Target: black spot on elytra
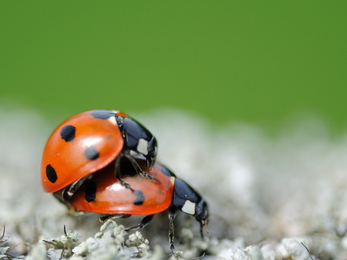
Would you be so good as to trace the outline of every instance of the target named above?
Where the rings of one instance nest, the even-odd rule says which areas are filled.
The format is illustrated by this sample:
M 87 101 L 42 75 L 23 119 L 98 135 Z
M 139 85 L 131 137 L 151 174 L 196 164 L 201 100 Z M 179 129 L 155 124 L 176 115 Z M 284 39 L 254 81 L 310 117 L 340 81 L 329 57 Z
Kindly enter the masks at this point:
M 70 125 L 67 125 L 63 127 L 60 132 L 61 138 L 67 142 L 70 142 L 74 140 L 75 136 L 76 128 L 74 126 Z
M 142 205 L 145 199 L 145 198 L 142 191 L 140 190 L 136 190 L 133 194 L 138 197 L 133 201 L 131 202 L 135 205 Z
M 85 199 L 89 202 L 95 201 L 96 195 L 96 189 L 97 187 L 95 182 L 91 182 L 87 183 L 85 190 Z
M 120 171 L 122 176 L 125 177 L 129 176 L 130 177 L 135 176 L 137 173 L 135 169 L 130 160 L 126 159 L 122 159 L 120 167 L 121 171 Z
M 164 166 L 162 164 L 161 168 L 161 172 L 167 176 L 170 177 L 176 177 L 174 173 L 170 170 Z
M 109 110 L 95 110 L 90 114 L 94 117 L 98 119 L 107 119 L 113 116 L 115 116 L 115 113 Z
M 46 167 L 46 175 L 48 179 L 51 183 L 55 183 L 57 179 L 57 175 L 55 170 L 49 163 Z
M 84 154 L 88 160 L 94 160 L 98 158 L 99 156 L 99 155 L 98 151 L 97 151 L 95 146 L 91 146 L 87 148 L 86 149 L 84 152 Z

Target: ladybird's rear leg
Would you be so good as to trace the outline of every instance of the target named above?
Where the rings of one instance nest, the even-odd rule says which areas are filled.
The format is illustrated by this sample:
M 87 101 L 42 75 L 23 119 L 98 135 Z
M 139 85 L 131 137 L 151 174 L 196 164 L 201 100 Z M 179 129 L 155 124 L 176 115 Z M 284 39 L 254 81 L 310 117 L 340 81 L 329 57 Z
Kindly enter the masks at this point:
M 102 217 L 101 218 L 100 216 L 99 221 L 102 223 L 110 219 L 126 218 L 128 218 L 132 216 L 130 215 L 107 215 Z
M 78 216 L 84 214 L 84 212 L 76 209 L 72 206 L 70 202 L 71 202 L 71 198 L 67 193 L 68 187 L 66 187 L 53 193 L 53 196 L 60 202 L 64 204 L 67 208 L 70 215 Z
M 148 225 L 151 220 L 153 219 L 154 215 L 150 215 L 146 216 L 142 219 L 140 223 L 134 226 L 126 228 L 125 231 L 129 232 L 139 229 L 141 229 Z
M 147 172 L 143 171 L 134 158 L 128 153 L 124 152 L 124 157 L 126 157 L 132 164 L 136 172 L 142 176 L 143 177 L 147 178 L 149 180 L 153 180 L 158 181 L 158 179 L 151 175 L 146 173 Z
M 68 187 L 65 191 L 66 195 L 69 199 L 71 199 L 76 190 L 81 186 L 84 182 L 92 177 L 92 175 L 87 175 L 89 176 L 86 176 L 76 181 L 70 185 Z

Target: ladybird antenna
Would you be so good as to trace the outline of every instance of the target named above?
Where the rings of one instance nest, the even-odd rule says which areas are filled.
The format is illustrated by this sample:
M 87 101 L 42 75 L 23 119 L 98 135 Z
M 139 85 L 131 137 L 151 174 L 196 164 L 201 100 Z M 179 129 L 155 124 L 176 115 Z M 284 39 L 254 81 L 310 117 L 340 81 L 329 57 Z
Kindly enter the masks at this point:
M 204 221 L 205 230 L 207 234 L 211 234 L 210 233 L 207 227 L 207 221 Z
M 207 228 L 207 221 L 203 221 L 203 219 L 200 223 L 200 232 L 202 240 L 204 237 L 203 231 L 203 227 L 205 227 L 205 230 L 208 235 L 209 233 L 209 232 Z

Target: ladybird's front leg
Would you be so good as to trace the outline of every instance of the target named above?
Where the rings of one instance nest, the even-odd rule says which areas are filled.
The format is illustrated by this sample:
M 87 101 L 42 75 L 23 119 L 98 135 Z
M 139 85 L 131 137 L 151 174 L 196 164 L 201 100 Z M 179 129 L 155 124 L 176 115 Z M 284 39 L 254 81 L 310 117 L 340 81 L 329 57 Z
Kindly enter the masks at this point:
M 121 176 L 121 161 L 124 156 L 124 154 L 122 153 L 116 158 L 115 163 L 115 176 L 118 181 L 120 184 L 128 189 L 130 189 L 133 193 L 134 191 L 134 189 L 127 183 L 122 180 L 120 176 Z
M 156 160 L 158 148 L 157 147 L 157 141 L 155 137 L 153 135 L 151 139 L 148 143 L 148 152 L 146 156 L 146 164 L 150 169 L 151 172 L 153 167 L 153 166 Z
M 122 151 L 118 156 L 115 161 L 115 176 L 118 181 L 120 184 L 133 192 L 134 192 L 134 190 L 131 186 L 131 185 L 122 180 L 121 176 L 125 174 L 126 174 L 126 172 L 122 172 L 122 168 L 121 166 L 123 157 L 124 158 L 126 158 L 131 164 L 136 173 L 142 175 L 140 176 L 145 177 L 149 180 L 153 180 L 158 181 L 156 178 L 150 175 L 143 171 L 142 170 L 141 168 L 132 156 L 126 152 L 124 151 Z
M 171 206 L 169 208 L 169 212 L 168 216 L 169 220 L 169 235 L 168 233 L 169 239 L 169 243 L 171 251 L 173 251 L 175 249 L 174 242 L 174 220 L 176 216 L 177 213 L 175 207 Z
M 147 173 L 141 169 L 141 168 L 133 157 L 129 154 L 125 152 L 123 155 L 125 157 L 131 162 L 136 172 L 142 176 L 143 177 L 147 178 L 148 180 L 152 180 L 159 181 L 155 177 Z
M 86 176 L 74 182 L 65 189 L 65 192 L 68 199 L 71 199 L 74 194 L 76 191 L 84 182 L 92 177 L 92 175 L 87 175 L 89 176 Z

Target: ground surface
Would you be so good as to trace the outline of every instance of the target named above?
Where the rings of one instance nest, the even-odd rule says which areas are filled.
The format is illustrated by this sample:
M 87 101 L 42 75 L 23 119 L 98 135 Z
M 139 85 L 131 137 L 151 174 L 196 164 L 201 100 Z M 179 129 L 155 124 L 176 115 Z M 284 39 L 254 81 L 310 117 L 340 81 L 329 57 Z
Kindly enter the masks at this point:
M 254 127 L 233 125 L 217 129 L 196 117 L 182 112 L 163 111 L 147 117 L 140 114 L 135 116 L 153 132 L 159 141 L 159 160 L 170 168 L 174 173 L 197 189 L 208 201 L 211 213 L 209 228 L 210 234 L 201 240 L 198 230 L 198 222 L 181 213 L 176 220 L 176 251 L 173 256 L 168 249 L 167 229 L 168 223 L 166 213 L 159 214 L 148 227 L 138 233 L 126 234 L 122 225 L 128 226 L 138 222 L 138 218 L 105 223 L 102 227 L 97 220 L 99 216 L 93 215 L 73 217 L 67 215 L 65 207 L 56 201 L 53 196 L 42 191 L 39 175 L 39 165 L 43 146 L 50 133 L 56 126 L 36 113 L 26 109 L 10 110 L 0 106 L 0 185 L 0 237 L 5 227 L 4 235 L 0 240 L 0 259 L 13 257 L 31 259 L 125 259 L 140 257 L 145 259 L 188 258 L 200 257 L 209 259 L 347 259 L 347 135 L 332 139 L 328 135 L 324 124 L 311 120 L 299 123 L 275 138 L 270 139 Z

